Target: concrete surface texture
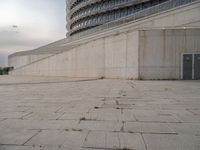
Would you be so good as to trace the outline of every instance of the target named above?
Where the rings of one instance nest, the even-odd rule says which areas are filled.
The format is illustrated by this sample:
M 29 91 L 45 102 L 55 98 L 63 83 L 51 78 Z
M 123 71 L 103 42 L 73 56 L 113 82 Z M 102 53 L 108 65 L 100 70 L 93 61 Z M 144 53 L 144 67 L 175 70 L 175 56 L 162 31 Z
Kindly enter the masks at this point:
M 15 67 L 15 70 L 10 74 L 17 75 L 33 75 L 56 76 L 81 77 L 95 77 L 118 78 L 130 79 L 131 78 L 135 79 L 139 78 L 139 53 L 138 55 L 139 47 L 139 34 L 140 30 L 169 29 L 179 29 L 184 27 L 189 28 L 200 28 L 200 2 L 196 0 L 196 2 L 164 12 L 141 19 L 116 27 L 90 35 L 78 40 L 62 40 L 49 46 L 41 48 L 41 51 L 46 53 L 41 55 L 40 50 L 23 52 L 20 57 L 20 53 L 14 54 L 9 57 L 9 65 Z M 168 76 L 167 79 L 179 76 L 176 71 Z M 149 77 L 158 77 L 150 73 Z M 142 72 L 142 74 L 146 75 L 147 70 Z M 166 79 L 165 75 L 160 77 Z M 57 53 L 52 54 L 53 50 Z M 48 55 L 48 49 L 51 55 Z M 165 74 L 166 70 L 161 73 Z M 144 44 L 148 46 L 148 42 Z M 149 50 L 154 52 L 154 49 Z M 155 57 L 150 59 L 155 60 Z M 159 44 L 159 41 L 155 42 Z M 160 49 L 161 53 L 162 49 Z
M 139 77 L 142 79 L 182 79 L 182 65 L 183 61 L 182 60 L 182 56 L 183 54 L 200 53 L 200 29 L 190 29 L 168 30 L 162 29 L 164 30 L 149 30 L 151 31 L 146 30 L 140 31 L 139 39 Z
M 196 150 L 200 150 L 200 82 L 194 81 L 145 81 L 123 80 L 109 80 L 107 79 L 101 80 L 82 78 L 73 79 L 62 77 L 24 77 L 2 76 L 0 79 L 0 150 L 101 150 Z

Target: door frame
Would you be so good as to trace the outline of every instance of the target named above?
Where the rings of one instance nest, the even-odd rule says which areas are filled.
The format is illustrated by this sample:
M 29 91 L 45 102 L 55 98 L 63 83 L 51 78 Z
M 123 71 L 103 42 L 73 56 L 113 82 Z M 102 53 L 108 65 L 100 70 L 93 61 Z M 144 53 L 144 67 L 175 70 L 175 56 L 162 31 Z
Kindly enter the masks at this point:
M 194 80 L 194 58 L 195 54 L 200 54 L 200 52 L 187 52 L 185 53 L 181 53 L 181 64 L 180 62 L 181 66 L 181 78 L 183 81 L 183 56 L 186 54 L 191 54 L 192 56 L 192 80 Z

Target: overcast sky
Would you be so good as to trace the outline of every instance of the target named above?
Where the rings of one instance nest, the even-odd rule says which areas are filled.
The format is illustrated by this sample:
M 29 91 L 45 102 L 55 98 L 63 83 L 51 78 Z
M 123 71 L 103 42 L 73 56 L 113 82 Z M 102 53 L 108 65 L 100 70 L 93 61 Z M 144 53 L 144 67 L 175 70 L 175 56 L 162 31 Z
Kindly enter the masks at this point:
M 63 38 L 65 37 L 66 32 L 65 25 L 66 27 L 65 14 L 65 0 L 0 0 L 0 65 L 7 64 L 7 56 L 12 53 L 25 50 L 30 50 L 49 43 Z

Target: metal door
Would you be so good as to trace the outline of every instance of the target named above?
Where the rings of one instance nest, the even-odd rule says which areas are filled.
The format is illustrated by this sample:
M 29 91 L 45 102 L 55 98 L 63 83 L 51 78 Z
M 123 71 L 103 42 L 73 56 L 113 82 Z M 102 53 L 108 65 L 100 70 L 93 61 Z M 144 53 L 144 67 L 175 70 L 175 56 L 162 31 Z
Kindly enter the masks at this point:
M 194 79 L 198 80 L 199 78 L 200 80 L 200 54 L 195 54 L 194 57 Z
M 193 55 L 191 54 L 183 54 L 183 79 L 186 80 L 191 80 L 192 78 L 192 76 L 193 72 L 192 74 L 193 62 Z

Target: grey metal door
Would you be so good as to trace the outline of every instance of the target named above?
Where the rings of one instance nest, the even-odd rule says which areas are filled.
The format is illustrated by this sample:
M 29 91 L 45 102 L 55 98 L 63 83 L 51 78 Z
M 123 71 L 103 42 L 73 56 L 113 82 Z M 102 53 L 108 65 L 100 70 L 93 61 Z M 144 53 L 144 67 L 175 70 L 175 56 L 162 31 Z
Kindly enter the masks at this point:
M 198 80 L 199 78 L 200 80 L 200 54 L 195 54 L 194 57 L 194 79 Z
M 183 79 L 186 80 L 191 80 L 192 78 L 192 74 L 193 60 L 192 61 L 193 55 L 191 54 L 184 54 L 183 57 Z

